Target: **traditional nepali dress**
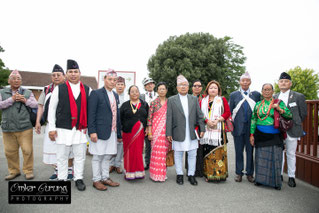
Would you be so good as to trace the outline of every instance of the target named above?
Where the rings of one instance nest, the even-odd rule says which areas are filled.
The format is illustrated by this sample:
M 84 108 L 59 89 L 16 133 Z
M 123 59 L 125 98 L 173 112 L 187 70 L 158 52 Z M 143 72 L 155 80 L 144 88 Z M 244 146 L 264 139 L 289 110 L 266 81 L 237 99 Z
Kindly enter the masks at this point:
M 227 140 L 224 130 L 223 126 L 223 122 L 219 122 L 214 130 L 210 128 L 206 125 L 206 130 L 204 135 L 200 142 L 203 147 L 204 163 L 204 175 L 208 181 L 218 181 L 225 180 L 228 176 L 227 148 L 226 142 Z M 224 97 L 216 96 L 214 99 L 214 101 L 209 103 L 209 96 L 206 96 L 201 103 L 201 109 L 205 117 L 205 122 L 207 123 L 208 119 L 212 121 L 219 118 L 221 116 L 226 120 L 230 115 L 230 111 L 229 106 L 227 101 Z
M 145 128 L 147 123 L 148 107 L 147 103 L 141 100 L 140 99 L 140 103 L 136 106 L 130 104 L 130 101 L 124 102 L 120 110 L 120 115 L 123 133 L 122 134 L 124 154 L 124 161 L 125 179 L 128 180 L 137 179 L 141 179 L 145 177 L 144 165 L 143 160 L 143 149 L 145 133 Z M 133 109 L 137 110 L 134 114 Z
M 171 144 L 167 141 L 166 136 L 166 124 L 167 104 L 167 100 L 163 106 L 162 106 L 160 102 L 160 98 L 156 98 L 150 105 L 148 119 L 148 126 L 152 127 L 152 131 L 153 139 L 151 142 L 151 147 L 150 172 L 150 178 L 155 181 L 165 181 L 166 175 L 166 156 L 169 150 L 169 145 L 171 148 Z
M 272 99 L 269 101 L 265 100 L 257 102 L 254 108 L 251 120 L 251 128 L 250 133 L 254 134 L 256 151 L 255 154 L 255 165 L 256 171 L 255 180 L 256 184 L 260 184 L 269 186 L 277 188 L 280 188 L 282 184 L 281 179 L 282 155 L 283 147 L 283 135 L 279 130 L 274 128 L 274 109 L 270 107 L 273 105 Z M 291 119 L 292 115 L 288 108 L 285 106 L 284 102 L 281 101 L 279 105 L 284 111 L 284 113 L 280 115 L 287 119 Z

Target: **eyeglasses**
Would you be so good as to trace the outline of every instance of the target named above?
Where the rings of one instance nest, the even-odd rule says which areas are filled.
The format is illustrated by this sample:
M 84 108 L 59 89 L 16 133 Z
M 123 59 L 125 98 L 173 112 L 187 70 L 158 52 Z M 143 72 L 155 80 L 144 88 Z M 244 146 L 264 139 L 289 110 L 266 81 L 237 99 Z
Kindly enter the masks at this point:
M 203 86 L 201 85 L 193 85 L 193 87 L 197 88 L 201 88 Z

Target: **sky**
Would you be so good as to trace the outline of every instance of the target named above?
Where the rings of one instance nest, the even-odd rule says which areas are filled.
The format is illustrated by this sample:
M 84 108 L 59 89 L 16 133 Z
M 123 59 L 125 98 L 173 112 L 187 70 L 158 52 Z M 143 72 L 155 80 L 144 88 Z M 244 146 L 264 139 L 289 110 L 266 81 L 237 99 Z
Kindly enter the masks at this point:
M 60 64 L 65 70 L 67 58 L 77 60 L 83 75 L 98 77 L 98 70 L 104 70 L 112 68 L 118 71 L 135 71 L 137 75 L 137 85 L 140 86 L 144 77 L 148 76 L 147 63 L 149 59 L 155 52 L 157 47 L 171 36 L 177 36 L 187 33 L 209 33 L 218 38 L 229 36 L 233 38 L 233 42 L 242 46 L 247 59 L 245 63 L 246 69 L 251 74 L 252 82 L 251 89 L 260 91 L 263 83 L 276 83 L 281 73 L 297 66 L 314 69 L 319 74 L 319 0 L 222 0 L 162 0 L 158 1 L 148 0 L 119 0 L 115 1 L 101 0 L 56 0 L 52 1 L 34 0 L 0 0 L 0 45 L 5 49 L 5 53 L 0 53 L 0 57 L 8 68 L 26 71 L 43 72 L 51 72 L 54 64 Z

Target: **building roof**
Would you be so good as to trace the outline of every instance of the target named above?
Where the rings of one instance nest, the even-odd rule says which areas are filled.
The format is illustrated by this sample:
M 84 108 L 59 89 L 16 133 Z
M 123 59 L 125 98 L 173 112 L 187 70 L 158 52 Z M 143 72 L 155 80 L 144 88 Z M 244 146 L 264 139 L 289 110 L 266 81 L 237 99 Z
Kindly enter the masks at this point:
M 19 71 L 20 75 L 21 73 L 22 81 L 22 85 L 24 86 L 35 87 L 43 87 L 51 83 L 51 73 L 34 72 L 24 71 Z M 81 75 L 81 80 L 83 84 L 85 84 L 93 89 L 97 89 L 98 84 L 96 78 L 92 76 L 85 76 Z

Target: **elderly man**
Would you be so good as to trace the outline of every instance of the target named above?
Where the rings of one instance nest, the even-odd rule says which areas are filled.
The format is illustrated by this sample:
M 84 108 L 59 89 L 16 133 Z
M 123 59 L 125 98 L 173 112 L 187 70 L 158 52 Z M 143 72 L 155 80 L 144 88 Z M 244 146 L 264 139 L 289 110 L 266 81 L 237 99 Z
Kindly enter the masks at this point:
M 41 126 L 40 121 L 42 118 L 46 122 L 47 120 L 48 110 L 51 96 L 54 89 L 59 85 L 65 82 L 65 76 L 63 68 L 59 65 L 55 64 L 52 71 L 51 78 L 52 83 L 44 87 L 44 89 L 40 95 L 38 102 L 38 108 L 36 124 L 35 128 L 37 134 L 41 134 Z M 56 146 L 55 142 L 51 141 L 49 137 L 48 132 L 49 125 L 45 125 L 45 130 L 43 146 L 43 163 L 48 165 L 52 165 L 54 169 L 54 173 L 50 176 L 49 180 L 57 180 L 56 155 Z M 73 177 L 73 158 L 71 153 L 69 157 L 69 161 L 68 178 L 70 181 Z
M 280 76 L 278 83 L 279 88 L 281 93 L 276 94 L 275 97 L 283 101 L 292 113 L 293 117 L 293 127 L 287 131 L 287 137 L 284 142 L 286 146 L 286 150 L 288 173 L 288 185 L 291 187 L 296 187 L 295 178 L 296 162 L 296 158 L 295 154 L 297 146 L 297 142 L 303 134 L 302 123 L 307 116 L 307 105 L 305 101 L 305 97 L 303 94 L 290 90 L 292 83 L 290 75 L 284 72 Z M 283 173 L 284 161 L 284 152 L 283 157 L 282 171 Z
M 154 91 L 155 85 L 155 83 L 153 79 L 149 78 L 145 78 L 142 82 L 144 86 L 144 88 L 146 92 L 145 94 L 141 94 L 141 96 L 140 98 L 144 101 L 148 103 L 146 104 L 150 105 L 151 102 L 157 98 L 158 94 Z M 144 158 L 145 164 L 145 168 L 143 169 L 148 170 L 149 168 L 151 151 L 151 144 L 149 138 L 148 140 L 148 136 L 146 136 L 145 139 L 145 154 Z
M 118 174 L 122 174 L 123 172 L 121 168 L 123 156 L 123 143 L 122 141 L 118 141 L 117 144 L 117 154 L 111 158 L 110 165 L 110 169 L 109 171 L 110 173 L 114 171 L 114 169 L 117 173 Z M 119 76 L 117 79 L 116 86 L 115 84 L 116 92 L 119 97 L 119 107 L 118 105 L 119 109 L 123 103 L 129 99 L 125 92 L 124 93 L 126 85 L 125 84 L 125 80 L 123 77 Z
M 183 177 L 183 171 L 182 167 L 183 161 L 183 156 L 184 152 L 188 152 L 188 181 L 193 185 L 197 185 L 197 182 L 195 178 L 196 156 L 198 145 L 198 139 L 195 132 L 195 126 L 199 125 L 200 138 L 204 135 L 205 129 L 204 116 L 200 108 L 197 98 L 193 96 L 188 94 L 189 84 L 187 80 L 184 76 L 180 75 L 177 78 L 177 89 L 179 94 L 169 98 L 167 104 L 167 110 L 166 133 L 167 139 L 172 143 L 172 147 L 174 151 L 174 155 L 175 165 L 177 176 L 176 182 L 180 185 L 184 184 Z
M 117 151 L 117 141 L 122 141 L 121 131 L 120 116 L 118 105 L 119 105 L 119 96 L 112 90 L 115 86 L 117 79 L 117 75 L 115 71 L 111 69 L 109 69 L 104 77 L 104 87 L 97 90 L 92 91 L 89 98 L 88 113 L 88 129 L 90 137 L 90 142 L 89 151 L 93 156 L 92 160 L 93 180 L 93 187 L 102 191 L 107 190 L 106 185 L 113 187 L 119 186 L 120 184 L 111 180 L 109 177 L 109 164 L 113 155 L 116 155 Z
M 23 172 L 27 180 L 34 179 L 33 168 L 33 127 L 30 120 L 30 115 L 27 107 L 36 108 L 37 106 L 37 102 L 32 92 L 29 90 L 21 88 L 22 78 L 18 71 L 14 69 L 11 73 L 8 80 L 10 87 L 0 90 L 0 108 L 2 111 L 2 118 L 1 125 L 3 133 L 3 139 L 5 155 L 7 159 L 9 175 L 5 176 L 5 180 L 11 180 L 20 175 L 19 151 L 19 147 L 21 147 L 24 161 L 23 164 Z
M 232 114 L 232 118 L 234 123 L 234 129 L 232 133 L 234 140 L 236 160 L 236 173 L 235 182 L 241 182 L 242 180 L 243 172 L 244 168 L 243 155 L 244 148 L 246 148 L 246 170 L 247 180 L 250 182 L 254 182 L 253 174 L 254 174 L 253 152 L 253 148 L 250 143 L 249 139 L 250 135 L 250 131 L 251 117 L 253 109 L 255 105 L 260 99 L 260 93 L 256 91 L 250 91 L 249 87 L 251 83 L 251 78 L 248 72 L 245 72 L 240 78 L 240 89 L 231 93 L 230 95 L 229 102 L 230 110 Z
M 87 129 L 87 102 L 90 90 L 88 86 L 84 85 L 80 80 L 81 73 L 77 62 L 73 60 L 67 60 L 67 81 L 56 88 L 52 93 L 50 102 L 48 115 L 49 129 L 49 137 L 52 141 L 56 141 L 57 149 L 57 158 L 58 180 L 67 180 L 68 172 L 68 160 L 71 149 L 71 147 L 74 155 L 74 179 L 76 187 L 80 191 L 84 191 L 86 187 L 83 181 L 83 173 L 86 154 L 86 147 L 87 139 L 86 135 Z

